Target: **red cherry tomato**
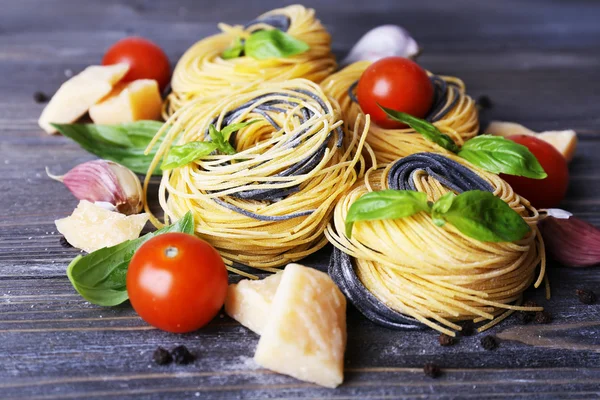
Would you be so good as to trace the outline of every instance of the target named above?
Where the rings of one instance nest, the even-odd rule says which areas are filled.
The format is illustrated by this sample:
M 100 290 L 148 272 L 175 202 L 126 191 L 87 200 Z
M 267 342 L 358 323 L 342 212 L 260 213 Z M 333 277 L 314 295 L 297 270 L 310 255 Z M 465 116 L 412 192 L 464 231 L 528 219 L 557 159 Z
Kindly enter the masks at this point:
M 129 265 L 126 279 L 127 289 L 131 304 L 140 317 L 151 325 L 163 330 L 176 333 L 182 333 L 196 330 L 207 324 L 219 311 L 224 303 L 228 284 L 228 274 L 221 256 L 210 244 L 194 236 L 182 233 L 166 233 L 154 237 L 143 244 L 134 255 Z
M 123 82 L 128 82 L 140 79 L 152 79 L 157 81 L 161 90 L 162 90 L 168 85 L 170 77 L 170 64 L 167 56 L 161 48 L 151 41 L 140 37 L 130 37 L 117 41 L 106 53 L 102 61 L 102 65 L 110 65 L 120 63 L 127 63 L 130 67 L 127 75 L 123 78 Z
M 434 88 L 425 70 L 412 60 L 400 57 L 388 57 L 375 62 L 366 69 L 359 80 L 356 93 L 359 104 L 363 112 L 370 115 L 372 120 L 381 127 L 390 129 L 406 127 L 401 123 L 389 119 L 379 105 L 398 111 L 404 112 L 419 118 L 425 117 L 432 105 L 434 97 Z
M 533 206 L 537 208 L 550 208 L 558 206 L 565 196 L 568 187 L 569 177 L 567 162 L 560 152 L 552 145 L 544 141 L 533 136 L 523 135 L 514 135 L 507 138 L 527 147 L 536 157 L 548 176 L 544 179 L 535 179 L 517 176 L 506 175 L 502 174 L 501 177 L 508 182 L 516 193 L 530 201 Z

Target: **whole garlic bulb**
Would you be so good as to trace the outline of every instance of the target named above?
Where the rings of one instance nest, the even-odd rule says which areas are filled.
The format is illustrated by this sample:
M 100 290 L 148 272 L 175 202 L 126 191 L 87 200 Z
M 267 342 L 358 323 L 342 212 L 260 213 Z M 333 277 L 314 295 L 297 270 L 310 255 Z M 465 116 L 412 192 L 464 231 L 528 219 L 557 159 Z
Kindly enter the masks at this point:
M 136 174 L 122 165 L 108 160 L 94 160 L 77 165 L 63 176 L 55 176 L 46 171 L 49 177 L 64 183 L 77 199 L 90 201 L 101 205 L 109 203 L 119 212 L 126 215 L 137 214 L 143 209 L 143 194 L 141 184 Z
M 376 61 L 382 58 L 393 56 L 397 56 L 414 59 L 420 52 L 419 46 L 407 30 L 400 26 L 396 25 L 382 25 L 371 30 L 362 36 L 361 38 L 354 46 L 341 64 L 346 65 L 359 61 Z

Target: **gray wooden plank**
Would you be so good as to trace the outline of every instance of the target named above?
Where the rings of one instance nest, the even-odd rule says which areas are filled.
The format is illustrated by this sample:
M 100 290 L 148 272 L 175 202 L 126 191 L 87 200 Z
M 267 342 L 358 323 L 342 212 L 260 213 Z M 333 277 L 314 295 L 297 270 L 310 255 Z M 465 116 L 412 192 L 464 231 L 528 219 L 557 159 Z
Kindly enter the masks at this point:
M 79 393 L 83 390 L 107 391 L 106 397 L 121 394 L 162 394 L 190 390 L 219 391 L 222 386 L 233 387 L 232 391 L 243 387 L 248 398 L 281 397 L 294 388 L 301 392 L 310 387 L 312 396 L 325 395 L 330 392 L 258 368 L 251 360 L 258 337 L 225 316 L 219 317 L 207 327 L 193 334 L 173 335 L 147 327 L 128 306 L 101 308 L 86 303 L 76 296 L 65 296 L 70 287 L 64 277 L 40 281 L 33 292 L 29 287 L 31 280 L 0 280 L 0 288 L 5 294 L 0 300 L 0 336 L 11 343 L 11 357 L 0 365 L 0 375 L 13 378 L 0 384 L 7 396 L 32 396 L 47 385 L 59 395 Z M 506 321 L 491 331 L 501 337 L 519 328 L 518 340 L 506 340 L 493 352 L 482 350 L 477 336 L 463 338 L 454 347 L 442 348 L 436 343 L 438 335 L 430 331 L 401 333 L 380 328 L 366 321 L 354 310 L 349 310 L 349 341 L 346 361 L 348 382 L 335 395 L 355 394 L 378 395 L 384 390 L 394 391 L 395 384 L 406 395 L 427 393 L 433 382 L 419 371 L 424 360 L 436 362 L 447 370 L 446 378 L 436 387 L 443 392 L 444 386 L 453 385 L 455 390 L 477 384 L 481 396 L 504 390 L 536 392 L 543 388 L 560 391 L 589 389 L 600 382 L 599 370 L 589 370 L 600 363 L 600 343 L 595 335 L 600 325 L 600 305 L 587 306 L 574 301 L 575 291 L 584 282 L 593 290 L 600 291 L 600 277 L 590 269 L 568 270 L 552 269 L 553 299 L 549 303 L 543 300 L 541 291 L 531 291 L 531 296 L 549 308 L 556 321 L 550 325 L 515 326 L 514 321 Z M 157 345 L 172 347 L 183 342 L 200 357 L 193 367 L 157 367 L 150 362 L 151 354 Z M 29 377 L 37 375 L 40 362 L 45 366 L 43 379 L 32 386 Z M 113 387 L 114 380 L 126 381 L 125 389 Z M 308 264 L 321 265 L 321 257 L 312 257 Z M 503 375 L 501 380 L 490 376 L 490 369 Z M 528 373 L 538 376 L 529 380 Z M 538 375 L 548 374 L 544 381 Z

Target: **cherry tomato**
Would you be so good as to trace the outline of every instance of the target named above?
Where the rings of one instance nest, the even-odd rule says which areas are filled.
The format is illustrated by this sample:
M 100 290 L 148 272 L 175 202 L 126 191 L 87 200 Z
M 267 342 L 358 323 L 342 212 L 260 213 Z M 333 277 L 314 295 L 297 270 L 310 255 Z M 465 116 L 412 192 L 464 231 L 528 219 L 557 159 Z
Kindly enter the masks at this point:
M 131 304 L 140 317 L 151 325 L 163 330 L 176 333 L 182 333 L 196 330 L 207 324 L 219 311 L 224 303 L 228 284 L 228 274 L 221 256 L 210 244 L 192 235 L 181 233 L 166 233 L 154 237 L 143 244 L 134 255 L 129 265 L 126 280 L 127 289 Z
M 366 69 L 359 80 L 356 93 L 359 104 L 363 112 L 370 115 L 372 120 L 381 127 L 390 129 L 406 127 L 402 123 L 388 119 L 385 113 L 378 104 L 394 110 L 404 112 L 419 118 L 424 118 L 432 106 L 434 95 L 434 88 L 425 70 L 413 61 L 402 57 L 388 57 L 375 62 Z
M 567 162 L 561 153 L 552 145 L 544 141 L 533 136 L 523 135 L 514 135 L 507 138 L 527 147 L 536 157 L 548 176 L 544 179 L 535 179 L 517 176 L 506 175 L 502 174 L 501 177 L 508 182 L 516 193 L 530 201 L 533 206 L 537 208 L 550 208 L 558 206 L 565 196 L 568 187 L 569 177 Z
M 140 79 L 152 79 L 157 81 L 161 90 L 162 90 L 168 85 L 170 77 L 170 65 L 168 57 L 160 47 L 151 41 L 140 37 L 129 37 L 118 41 L 106 52 L 102 61 L 102 65 L 110 65 L 120 63 L 126 63 L 131 67 L 122 82 L 128 82 Z

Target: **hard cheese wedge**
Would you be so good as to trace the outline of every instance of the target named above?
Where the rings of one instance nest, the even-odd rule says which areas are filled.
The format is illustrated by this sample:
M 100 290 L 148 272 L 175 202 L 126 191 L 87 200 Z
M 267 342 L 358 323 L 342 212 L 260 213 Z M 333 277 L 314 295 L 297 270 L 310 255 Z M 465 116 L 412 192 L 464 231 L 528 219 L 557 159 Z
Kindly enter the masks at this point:
M 261 334 L 270 316 L 271 305 L 276 292 L 284 272 L 279 272 L 261 280 L 243 280 L 236 284 L 229 285 L 228 291 L 225 303 L 225 310 L 227 314 L 240 323 L 255 332 Z
M 289 375 L 301 380 L 333 388 L 343 382 L 343 359 L 346 343 L 346 300 L 342 293 L 327 274 L 298 264 L 289 264 L 283 272 L 279 286 L 273 299 L 267 324 L 262 330 L 262 334 L 254 358 L 258 364 L 273 371 Z
M 107 125 L 131 122 L 142 120 L 155 120 L 161 117 L 162 101 L 157 81 L 148 79 L 141 79 L 131 82 L 118 84 L 107 97 L 97 104 L 93 105 L 89 110 L 90 118 L 97 124 L 103 124 Z
M 92 66 L 88 67 L 79 74 L 66 81 L 57 91 L 43 111 L 38 121 L 39 126 L 49 134 L 57 133 L 56 129 L 49 124 L 53 123 L 70 123 L 74 122 L 86 113 L 91 107 L 108 94 L 110 93 L 114 85 L 123 78 L 128 71 L 129 67 L 127 64 L 116 64 L 107 66 Z
M 568 163 L 573 159 L 577 145 L 577 138 L 576 134 L 574 130 L 565 130 L 563 131 L 549 131 L 543 132 L 537 135 L 537 137 L 553 145 L 557 149 L 562 153 Z
M 535 132 L 518 123 L 502 121 L 492 121 L 486 128 L 484 133 L 504 137 L 514 135 L 535 135 Z
M 142 214 L 126 216 L 117 212 L 107 210 L 95 204 L 85 200 L 81 200 L 71 216 L 54 221 L 58 230 L 72 246 L 89 252 L 92 252 L 98 249 L 115 245 L 125 241 L 138 238 L 141 231 L 148 220 L 148 215 L 144 213 Z

